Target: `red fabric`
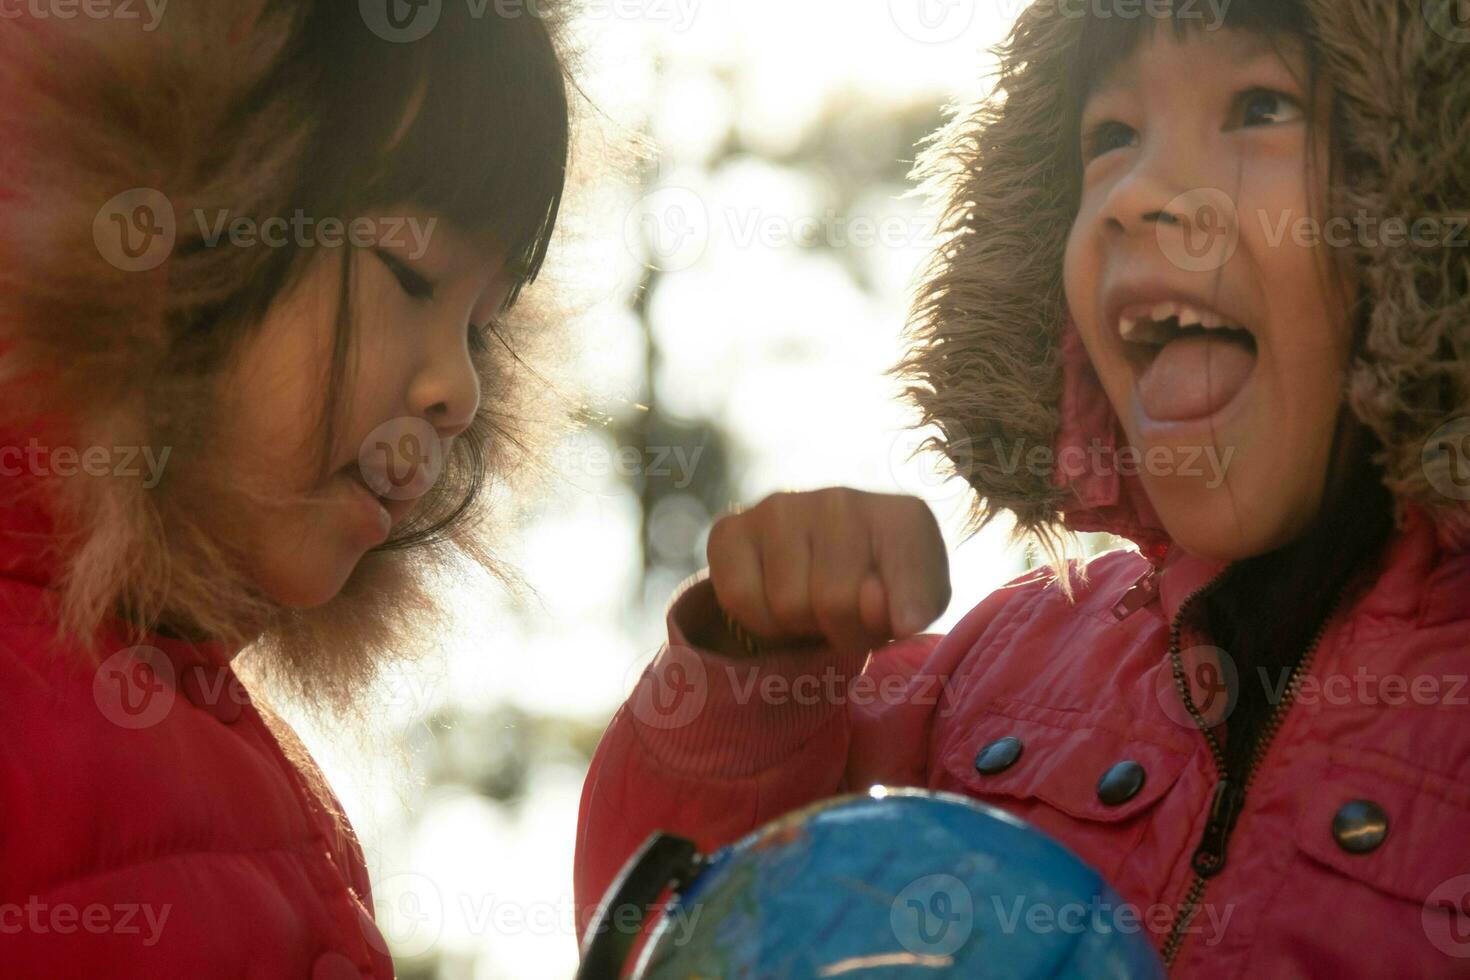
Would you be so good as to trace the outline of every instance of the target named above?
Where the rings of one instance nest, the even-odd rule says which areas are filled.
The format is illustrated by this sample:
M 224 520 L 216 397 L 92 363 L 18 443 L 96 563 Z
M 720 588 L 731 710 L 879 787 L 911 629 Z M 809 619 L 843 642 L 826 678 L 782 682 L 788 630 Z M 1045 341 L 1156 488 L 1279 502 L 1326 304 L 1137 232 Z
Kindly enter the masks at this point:
M 340 834 L 325 807 L 341 811 L 337 800 L 314 797 L 229 666 L 235 650 L 153 636 L 141 647 L 127 648 L 115 623 L 104 630 L 102 667 L 86 665 L 77 651 L 55 645 L 52 587 L 60 560 L 44 500 L 18 491 L 33 480 L 6 474 L 0 508 L 0 836 L 0 976 L 9 977 L 211 978 L 349 976 L 392 978 L 393 970 L 384 939 L 374 924 L 365 860 L 344 819 Z M 0 439 L 0 446 L 24 445 L 26 440 Z
M 609 883 L 631 853 L 657 828 L 690 837 L 708 852 L 794 808 L 879 783 L 956 791 L 1010 811 L 1060 839 L 1112 881 L 1161 948 L 1194 880 L 1190 858 L 1202 837 L 1217 777 L 1206 739 L 1185 713 L 1169 667 L 1169 629 L 1182 600 L 1222 568 L 1171 546 L 1136 482 L 1075 472 L 1073 526 L 1126 533 L 1145 551 L 1119 550 L 1094 559 L 1071 607 L 1040 570 L 1023 575 L 985 598 L 948 635 L 914 638 L 874 652 L 864 661 L 823 651 L 740 662 L 688 644 L 713 623 L 713 591 L 703 573 L 682 589 L 668 610 L 668 641 L 614 718 L 595 753 L 581 799 L 575 868 L 579 942 Z M 1470 556 L 1411 507 L 1373 587 L 1327 629 L 1300 692 L 1258 769 L 1229 843 L 1226 867 L 1208 882 L 1172 969 L 1180 977 L 1470 976 L 1470 879 L 1470 817 Z M 1071 327 L 1065 353 L 1065 419 L 1057 448 L 1117 439 L 1117 423 Z M 1355 855 L 1338 846 L 1331 823 L 1342 804 L 1359 799 L 1377 802 L 1388 816 L 1389 836 L 1375 851 Z M 1148 774 L 1140 793 L 1121 806 L 1105 807 L 1096 796 L 1097 781 L 1112 764 L 1131 758 Z M 982 746 L 1009 734 L 1026 745 L 1020 761 L 1000 775 L 980 776 L 973 763 Z M 1182 651 L 1209 642 L 1185 629 Z M 797 699 L 801 678 L 818 697 Z

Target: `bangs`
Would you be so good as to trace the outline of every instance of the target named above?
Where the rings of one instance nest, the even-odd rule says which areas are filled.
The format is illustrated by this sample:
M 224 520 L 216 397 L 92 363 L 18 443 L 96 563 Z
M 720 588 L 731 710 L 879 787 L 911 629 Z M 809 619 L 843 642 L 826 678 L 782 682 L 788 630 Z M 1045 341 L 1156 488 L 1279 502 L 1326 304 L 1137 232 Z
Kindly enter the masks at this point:
M 1161 26 L 1166 24 L 1178 41 L 1194 33 L 1206 34 L 1225 29 L 1244 31 L 1268 37 L 1279 35 L 1307 38 L 1309 21 L 1301 0 L 1227 0 L 1217 14 L 1214 4 L 1198 0 L 1147 0 L 1144 9 L 1126 17 L 1116 10 L 1098 10 L 1098 3 L 1089 3 L 1084 14 L 1076 57 L 1072 62 L 1069 80 L 1070 104 L 1074 119 L 1078 117 L 1088 96 L 1104 77 L 1128 57 Z
M 437 24 L 420 39 L 405 44 L 383 39 L 365 26 L 356 3 L 316 2 L 302 27 L 302 52 L 325 108 L 311 160 L 306 168 L 307 196 L 347 218 L 383 206 L 412 205 L 440 214 L 460 232 L 507 255 L 507 273 L 512 277 L 511 303 L 541 269 L 559 212 L 566 182 L 569 147 L 568 79 L 557 45 L 559 25 L 537 12 L 548 4 L 528 4 L 500 14 L 492 3 L 475 15 L 471 4 L 445 3 Z

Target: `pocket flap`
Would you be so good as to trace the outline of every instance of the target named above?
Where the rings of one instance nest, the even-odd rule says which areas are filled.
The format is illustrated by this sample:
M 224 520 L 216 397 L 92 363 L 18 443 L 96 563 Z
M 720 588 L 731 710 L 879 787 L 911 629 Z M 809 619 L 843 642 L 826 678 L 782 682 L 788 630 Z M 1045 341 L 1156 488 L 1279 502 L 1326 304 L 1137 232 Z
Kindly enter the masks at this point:
M 1036 798 L 1078 819 L 1108 822 L 1124 821 L 1157 802 L 1177 780 L 1192 754 L 1181 747 L 1114 727 L 1100 717 L 1061 711 L 1000 699 L 967 723 L 965 733 L 944 756 L 944 766 L 977 796 L 997 795 L 1021 799 Z M 1112 768 L 1124 762 L 1134 762 L 1143 769 L 1143 784 L 1127 800 L 1110 806 L 1099 795 L 1099 783 Z M 1008 736 L 1021 741 L 1021 755 L 1004 771 L 987 774 L 976 771 L 975 759 L 986 746 Z
M 1423 904 L 1455 892 L 1446 908 L 1459 909 L 1466 882 L 1444 888 L 1457 878 L 1464 879 L 1470 871 L 1470 798 L 1459 804 L 1448 797 L 1456 791 L 1443 777 L 1426 773 L 1412 781 L 1387 774 L 1381 769 L 1352 764 L 1336 751 L 1321 778 L 1312 785 L 1295 828 L 1298 848 L 1320 863 L 1392 895 Z M 1375 848 L 1358 854 L 1339 845 L 1333 822 L 1344 806 L 1354 801 L 1368 801 L 1377 805 L 1386 817 L 1387 833 Z M 1437 790 L 1434 783 L 1444 783 L 1444 793 Z

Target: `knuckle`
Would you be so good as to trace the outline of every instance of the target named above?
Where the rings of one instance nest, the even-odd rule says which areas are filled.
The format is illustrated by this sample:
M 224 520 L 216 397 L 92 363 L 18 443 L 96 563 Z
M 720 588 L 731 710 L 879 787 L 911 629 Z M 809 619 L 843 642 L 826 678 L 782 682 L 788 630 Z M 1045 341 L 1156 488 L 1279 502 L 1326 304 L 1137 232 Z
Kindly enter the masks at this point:
M 817 620 L 822 623 L 838 623 L 850 617 L 854 610 L 855 604 L 850 596 L 840 590 L 829 588 L 823 588 L 814 593 L 812 600 L 812 610 Z
M 767 604 L 773 617 L 780 623 L 784 625 L 793 625 L 801 623 L 808 617 L 808 604 L 804 598 L 791 592 L 785 591 L 778 591 L 767 597 Z
M 738 618 L 749 620 L 755 618 L 760 607 L 759 598 L 759 591 L 755 583 L 746 578 L 735 578 L 715 583 L 716 600 L 724 611 Z

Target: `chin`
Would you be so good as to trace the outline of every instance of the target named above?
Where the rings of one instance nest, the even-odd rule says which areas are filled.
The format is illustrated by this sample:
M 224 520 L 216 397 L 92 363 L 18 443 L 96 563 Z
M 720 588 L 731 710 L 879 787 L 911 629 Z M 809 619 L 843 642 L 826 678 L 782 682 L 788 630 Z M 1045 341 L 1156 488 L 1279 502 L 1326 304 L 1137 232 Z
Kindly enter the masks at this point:
M 1192 481 L 1157 481 L 1145 481 L 1145 489 L 1165 529 L 1176 544 L 1190 554 L 1219 561 L 1236 561 L 1264 554 L 1282 547 L 1300 534 L 1304 528 L 1303 522 L 1281 505 L 1281 497 L 1265 494 L 1243 495 L 1238 489 L 1232 494 L 1227 486 L 1207 489 Z
M 340 593 L 355 566 L 355 562 L 334 561 L 304 562 L 299 560 L 289 566 L 263 570 L 259 578 L 263 591 L 275 601 L 289 609 L 306 610 L 322 606 Z

